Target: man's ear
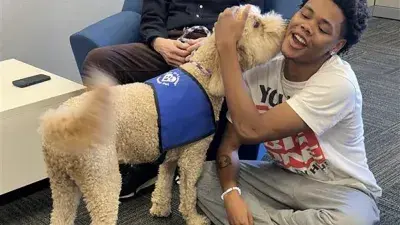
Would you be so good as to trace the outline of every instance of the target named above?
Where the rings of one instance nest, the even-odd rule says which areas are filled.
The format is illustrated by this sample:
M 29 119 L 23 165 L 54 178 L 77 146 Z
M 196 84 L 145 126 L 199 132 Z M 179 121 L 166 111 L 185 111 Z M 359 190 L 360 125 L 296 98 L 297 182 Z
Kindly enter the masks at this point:
M 332 50 L 333 51 L 336 53 L 337 53 L 346 45 L 347 41 L 344 39 L 340 39 L 336 44 Z
M 213 72 L 209 81 L 208 88 L 210 94 L 215 96 L 222 97 L 225 95 L 223 82 L 221 73 L 218 69 L 218 71 L 213 71 Z

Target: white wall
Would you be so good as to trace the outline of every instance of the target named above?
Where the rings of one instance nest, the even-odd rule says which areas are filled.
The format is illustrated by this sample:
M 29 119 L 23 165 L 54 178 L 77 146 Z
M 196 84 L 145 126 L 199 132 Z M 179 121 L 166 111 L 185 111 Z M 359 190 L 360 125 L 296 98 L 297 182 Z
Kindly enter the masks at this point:
M 368 5 L 369 6 L 373 6 L 375 1 L 376 0 L 369 0 L 367 1 Z
M 400 0 L 376 0 L 376 3 L 375 4 L 380 6 L 391 7 L 396 8 L 400 8 Z
M 0 43 L 0 60 L 2 53 L 3 59 L 14 58 L 77 82 L 81 81 L 69 42 L 69 36 L 89 25 L 120 11 L 124 0 L 1 0 L 0 6 L 3 26 L 2 32 L 0 24 L 0 36 L 3 46 L 2 52 Z
M 3 43 L 2 39 L 3 35 L 2 29 L 3 31 L 3 13 L 4 15 L 3 10 L 4 12 L 3 7 L 3 0 L 0 0 L 0 61 L 2 61 L 3 57 L 2 58 L 3 52 L 2 54 L 3 50 Z

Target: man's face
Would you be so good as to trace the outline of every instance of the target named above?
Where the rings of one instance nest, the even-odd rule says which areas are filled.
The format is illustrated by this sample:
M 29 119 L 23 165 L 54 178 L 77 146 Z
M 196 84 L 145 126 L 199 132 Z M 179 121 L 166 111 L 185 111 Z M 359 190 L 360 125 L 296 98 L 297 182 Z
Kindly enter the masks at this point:
M 292 18 L 288 26 L 284 39 L 282 47 L 282 52 L 285 57 L 303 63 L 311 63 L 326 57 L 332 49 L 338 51 L 344 46 L 345 41 L 341 36 L 342 31 L 345 20 L 343 13 L 339 7 L 331 0 L 309 0 L 304 7 L 299 10 Z

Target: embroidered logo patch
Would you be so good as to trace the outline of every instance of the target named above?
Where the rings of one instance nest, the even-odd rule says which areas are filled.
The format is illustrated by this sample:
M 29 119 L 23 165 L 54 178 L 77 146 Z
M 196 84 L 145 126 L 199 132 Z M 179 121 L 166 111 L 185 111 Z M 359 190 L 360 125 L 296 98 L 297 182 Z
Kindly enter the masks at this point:
M 152 87 L 156 104 L 158 117 L 159 137 L 159 143 L 160 151 L 163 152 L 187 144 L 192 143 L 208 136 L 215 132 L 215 121 L 213 108 L 207 94 L 194 77 L 179 68 L 175 69 L 146 81 Z
M 176 86 L 178 84 L 180 77 L 180 76 L 177 72 L 173 71 L 170 71 L 163 75 L 158 77 L 157 79 L 157 83 L 160 84 L 167 85 L 165 86 L 170 86 L 170 84 Z

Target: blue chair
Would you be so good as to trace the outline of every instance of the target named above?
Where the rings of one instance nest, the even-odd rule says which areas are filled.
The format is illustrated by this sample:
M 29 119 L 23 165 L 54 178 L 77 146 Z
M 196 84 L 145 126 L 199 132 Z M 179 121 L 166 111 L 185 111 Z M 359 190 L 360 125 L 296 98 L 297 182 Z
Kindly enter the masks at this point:
M 72 49 L 80 74 L 82 74 L 82 64 L 87 55 L 91 50 L 99 47 L 136 42 L 142 41 L 139 32 L 139 28 L 141 17 L 142 4 L 143 0 L 125 0 L 122 11 L 87 27 L 80 31 L 70 36 L 70 42 Z M 264 12 L 272 10 L 282 14 L 285 18 L 289 19 L 297 9 L 301 1 L 302 0 L 264 0 Z
M 142 4 L 143 0 L 125 0 L 122 11 L 87 27 L 71 36 L 70 41 L 73 52 L 80 74 L 82 74 L 82 65 L 88 53 L 95 48 L 113 45 L 140 42 L 141 38 L 139 32 L 139 27 L 141 19 Z M 301 0 L 264 0 L 264 7 L 263 12 L 273 10 L 283 15 L 284 18 L 289 19 L 297 10 Z M 245 146 L 243 146 L 243 151 L 239 151 L 239 155 L 241 159 L 246 159 L 251 160 L 256 159 L 260 160 L 265 154 L 266 150 L 261 144 L 258 152 L 245 150 L 247 150 Z M 215 157 L 215 152 L 210 154 L 211 159 Z

